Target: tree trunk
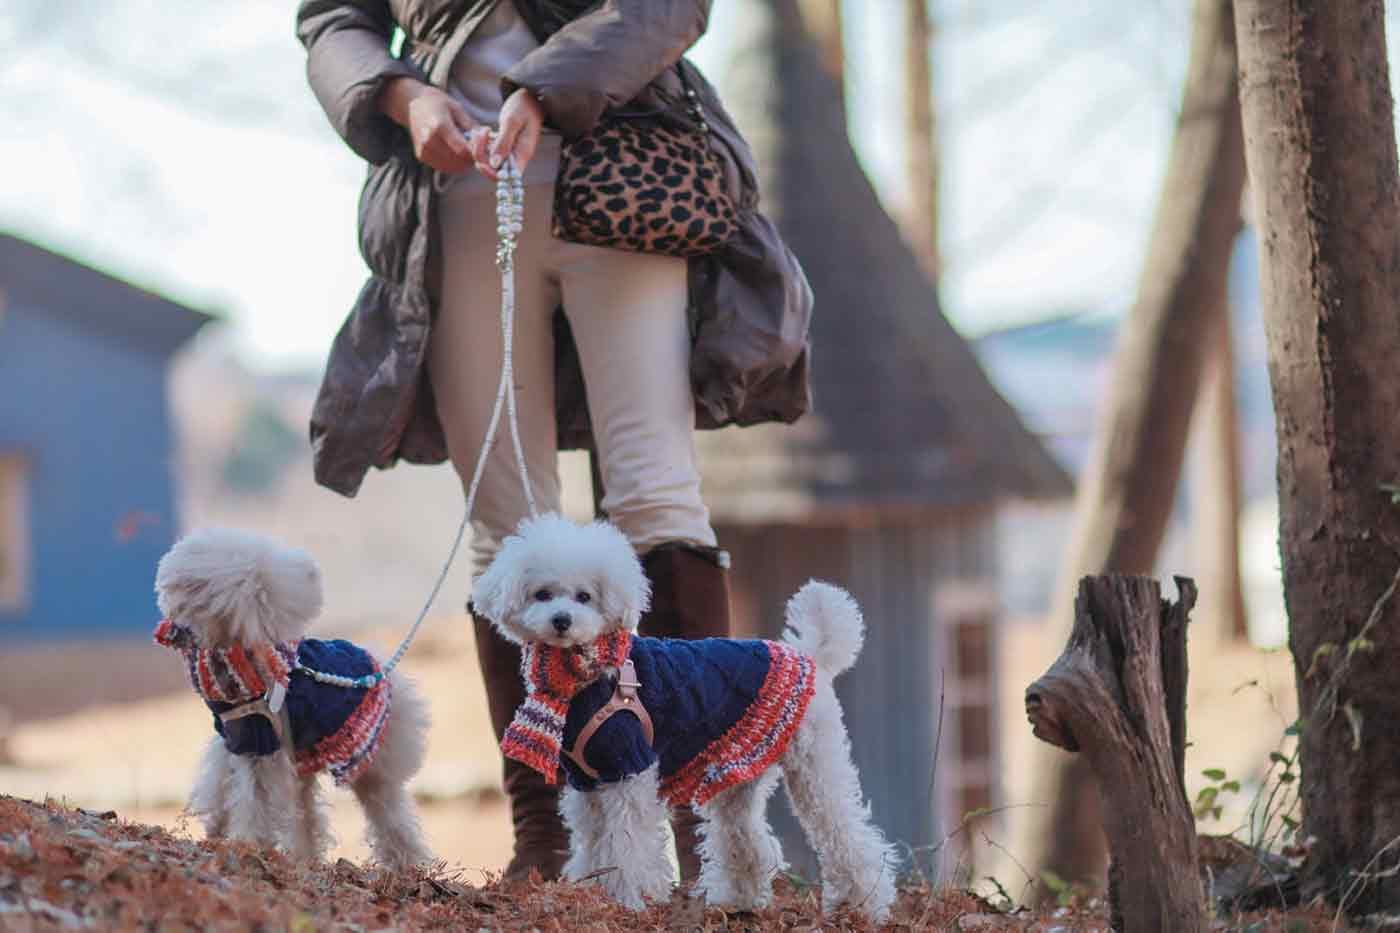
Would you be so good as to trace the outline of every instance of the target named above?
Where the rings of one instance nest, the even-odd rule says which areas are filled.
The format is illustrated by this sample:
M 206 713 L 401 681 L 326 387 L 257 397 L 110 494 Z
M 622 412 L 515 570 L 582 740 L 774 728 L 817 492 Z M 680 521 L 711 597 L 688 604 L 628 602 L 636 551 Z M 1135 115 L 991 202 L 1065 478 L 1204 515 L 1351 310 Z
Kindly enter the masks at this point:
M 834 79 L 838 88 L 844 87 L 845 66 L 842 0 L 800 0 L 800 10 L 804 26 L 817 45 L 823 69 Z
M 1201 589 L 1200 609 L 1196 617 L 1208 620 L 1214 634 L 1221 639 L 1247 639 L 1248 633 L 1240 561 L 1240 519 L 1241 511 L 1239 422 L 1235 386 L 1236 371 L 1230 312 L 1228 304 L 1212 323 L 1206 378 L 1199 404 L 1198 423 L 1195 438 L 1198 445 L 1197 471 L 1198 493 L 1192 503 L 1193 536 L 1196 542 L 1195 557 Z
M 1137 933 L 1191 933 L 1208 929 L 1200 880 L 1195 821 L 1184 789 L 1185 707 L 1187 676 L 1186 626 L 1196 591 L 1190 580 L 1177 578 L 1179 601 L 1173 605 L 1161 599 L 1157 580 L 1146 577 L 1096 576 L 1080 581 L 1074 624 L 1065 649 L 1053 666 L 1026 691 L 1026 709 L 1037 738 L 1080 755 L 1102 788 L 1104 823 L 1112 853 L 1109 899 L 1113 930 Z
M 1211 317 L 1223 313 L 1231 248 L 1239 228 L 1244 169 L 1235 83 L 1235 49 L 1229 0 L 1197 0 L 1184 98 L 1136 302 L 1122 325 L 1109 392 L 1096 433 L 1095 447 L 1080 484 L 1075 531 L 1051 608 L 1052 626 L 1064 633 L 1071 623 L 1077 582 L 1084 576 L 1104 572 L 1143 574 L 1152 572 L 1174 500 L 1201 375 Z M 1092 782 L 1085 767 L 1039 746 L 1032 764 L 1049 806 L 1030 810 L 1032 865 L 1039 870 L 1051 869 L 1069 882 L 1102 885 L 1105 862 L 1104 842 L 1093 813 Z
M 932 33 L 926 0 L 905 0 L 906 16 L 905 41 L 906 171 L 909 199 L 903 212 L 905 235 L 932 281 L 938 282 L 940 267 L 938 227 L 939 212 L 937 148 L 930 59 L 932 52 Z
M 1400 562 L 1400 510 L 1382 487 L 1400 479 L 1400 379 L 1395 378 L 1400 347 L 1400 192 L 1382 0 L 1325 3 L 1318 0 L 1237 0 L 1242 105 L 1254 208 L 1260 230 L 1263 305 L 1279 446 L 1280 535 L 1284 585 L 1301 712 L 1303 838 L 1313 840 L 1304 871 L 1304 896 L 1326 893 L 1355 913 L 1400 909 L 1400 694 L 1395 687 L 1394 663 L 1400 643 L 1400 599 L 1394 598 Z

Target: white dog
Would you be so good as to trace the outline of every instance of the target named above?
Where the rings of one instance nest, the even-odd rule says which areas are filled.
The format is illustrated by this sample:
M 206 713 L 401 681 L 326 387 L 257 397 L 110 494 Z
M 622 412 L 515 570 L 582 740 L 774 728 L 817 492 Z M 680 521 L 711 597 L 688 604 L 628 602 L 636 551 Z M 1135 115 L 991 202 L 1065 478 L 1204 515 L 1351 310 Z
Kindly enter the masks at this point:
M 569 779 L 560 806 L 572 840 L 566 879 L 598 878 L 614 898 L 634 909 L 668 895 L 674 879 L 667 857 L 666 805 L 694 804 L 704 819 L 700 849 L 702 869 L 695 892 L 715 905 L 751 910 L 771 903 L 773 878 L 783 867 L 782 853 L 765 817 L 765 807 L 781 773 L 793 808 L 820 859 L 824 910 L 845 904 L 877 922 L 885 920 L 895 895 L 893 850 L 870 820 L 831 679 L 855 663 L 864 636 L 860 610 L 846 592 L 827 584 L 809 582 L 788 602 L 784 642 L 725 639 L 682 641 L 633 637 L 649 598 L 649 584 L 631 547 L 618 529 L 600 522 L 583 527 L 553 515 L 523 522 L 473 588 L 473 604 L 507 638 L 522 645 L 527 698 L 502 742 L 503 752 L 538 769 L 552 782 L 561 766 Z
M 211 837 L 227 837 L 280 846 L 300 857 L 322 857 L 331 840 L 317 783 L 318 772 L 329 771 L 337 783 L 353 788 L 367 817 L 369 842 L 376 861 L 395 869 L 430 859 L 406 782 L 422 766 L 428 717 L 425 704 L 411 683 L 396 674 L 378 680 L 379 666 L 367 652 L 348 642 L 302 638 L 323 604 L 320 571 L 310 555 L 247 533 L 217 529 L 197 532 L 179 541 L 160 561 L 156 579 L 157 602 L 165 618 L 155 631 L 156 642 L 179 651 L 188 662 L 192 685 L 213 712 L 216 733 L 205 752 L 189 804 Z M 337 685 L 316 680 L 307 670 L 363 681 L 357 686 Z

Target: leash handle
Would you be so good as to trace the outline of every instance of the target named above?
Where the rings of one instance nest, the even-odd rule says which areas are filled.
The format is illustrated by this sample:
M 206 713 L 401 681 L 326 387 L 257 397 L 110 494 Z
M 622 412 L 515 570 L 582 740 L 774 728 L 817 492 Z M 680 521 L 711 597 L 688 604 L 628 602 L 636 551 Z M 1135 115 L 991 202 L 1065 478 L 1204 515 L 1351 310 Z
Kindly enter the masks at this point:
M 515 283 L 515 255 L 524 219 L 524 187 L 523 176 L 513 157 L 505 159 L 499 171 L 496 192 L 497 247 L 496 262 L 501 272 L 501 293 L 502 370 L 492 411 L 466 496 L 464 512 L 448 555 L 426 601 L 410 629 L 388 661 L 373 673 L 354 678 L 317 671 L 298 663 L 293 667 L 318 682 L 348 688 L 369 689 L 382 682 L 399 664 L 425 620 L 441 589 L 455 560 L 469 524 L 490 453 L 495 443 L 503 410 L 507 415 L 515 457 L 530 517 L 538 516 L 519 431 L 513 370 L 513 340 L 516 294 Z

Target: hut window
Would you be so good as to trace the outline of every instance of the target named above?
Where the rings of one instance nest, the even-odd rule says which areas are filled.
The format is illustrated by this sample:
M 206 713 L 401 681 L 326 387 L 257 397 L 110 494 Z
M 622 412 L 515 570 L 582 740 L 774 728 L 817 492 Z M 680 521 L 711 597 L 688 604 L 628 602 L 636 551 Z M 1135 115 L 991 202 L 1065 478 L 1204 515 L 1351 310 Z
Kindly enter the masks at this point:
M 957 661 L 957 676 L 966 679 L 986 679 L 991 671 L 992 660 L 991 653 L 991 621 L 980 618 L 974 621 L 963 622 L 955 627 L 955 649 Z
M 990 758 L 992 754 L 992 733 L 993 727 L 991 709 L 985 705 L 978 704 L 960 707 L 957 712 L 959 724 L 959 751 L 962 759 L 967 762 L 980 762 Z
M 30 545 L 27 513 L 29 466 L 25 458 L 0 454 L 0 611 L 17 611 L 27 607 L 29 596 L 28 588 L 29 574 Z
M 984 782 L 965 786 L 960 789 L 958 795 L 959 819 L 968 819 L 971 814 L 985 815 L 993 806 L 993 797 L 990 789 Z

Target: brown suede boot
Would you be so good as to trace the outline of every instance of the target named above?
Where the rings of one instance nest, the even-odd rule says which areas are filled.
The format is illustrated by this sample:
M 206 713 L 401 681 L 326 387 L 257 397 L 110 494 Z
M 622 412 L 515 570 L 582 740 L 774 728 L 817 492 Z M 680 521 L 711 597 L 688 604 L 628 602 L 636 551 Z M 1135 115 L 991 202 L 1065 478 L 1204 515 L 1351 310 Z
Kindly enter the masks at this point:
M 558 879 L 568 854 L 568 835 L 558 811 L 560 785 L 548 785 L 537 771 L 519 762 L 505 758 L 503 768 L 503 786 L 510 804 L 514 833 L 514 855 L 503 875 L 506 881 L 524 880 L 534 868 L 545 881 Z M 498 744 L 525 695 L 519 647 L 502 638 L 487 621 L 467 607 L 472 616 L 479 664 L 484 679 L 490 717 Z
M 642 617 L 639 629 L 644 636 L 689 639 L 712 637 L 730 637 L 731 631 L 727 553 L 717 548 L 703 548 L 677 543 L 666 543 L 650 550 L 642 558 L 643 567 L 652 587 L 650 610 Z M 692 882 L 699 876 L 698 829 L 701 819 L 689 806 L 673 809 L 671 823 L 674 834 L 682 884 Z

